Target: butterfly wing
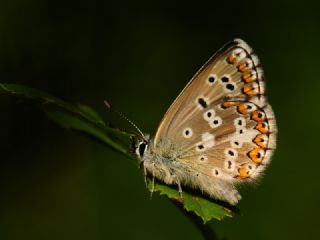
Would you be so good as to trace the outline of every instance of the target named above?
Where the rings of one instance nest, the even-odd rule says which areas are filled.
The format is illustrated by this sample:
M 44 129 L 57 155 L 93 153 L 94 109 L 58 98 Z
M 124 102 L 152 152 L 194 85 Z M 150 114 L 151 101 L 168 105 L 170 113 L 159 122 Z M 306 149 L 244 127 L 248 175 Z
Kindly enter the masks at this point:
M 265 97 L 263 72 L 261 68 L 257 57 L 252 50 L 243 40 L 235 39 L 223 47 L 198 71 L 170 107 L 162 120 L 155 136 L 154 143 L 155 147 L 163 141 L 176 143 L 180 148 L 178 161 L 189 167 L 191 171 L 203 174 L 216 180 L 220 179 L 225 182 L 236 183 L 256 179 L 270 161 L 271 154 L 275 148 L 276 127 L 273 112 Z

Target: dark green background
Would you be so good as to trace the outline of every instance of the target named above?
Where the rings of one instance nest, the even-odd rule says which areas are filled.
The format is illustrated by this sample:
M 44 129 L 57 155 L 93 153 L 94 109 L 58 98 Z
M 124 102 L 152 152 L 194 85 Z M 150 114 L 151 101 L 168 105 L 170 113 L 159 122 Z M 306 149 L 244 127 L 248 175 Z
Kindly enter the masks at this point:
M 278 149 L 263 181 L 258 187 L 242 189 L 243 201 L 238 205 L 242 213 L 235 218 L 212 223 L 220 237 L 231 239 L 319 239 L 320 190 L 319 185 L 319 140 L 320 34 L 320 6 L 317 0 L 291 1 L 183 1 L 179 2 L 163 1 L 101 1 L 42 1 L 7 0 L 0 2 L 0 81 L 23 84 L 45 91 L 71 102 L 89 104 L 119 127 L 130 128 L 127 123 L 116 117 L 105 113 L 102 100 L 108 99 L 146 132 L 154 133 L 163 114 L 182 88 L 203 63 L 226 42 L 235 37 L 242 37 L 256 50 L 263 64 L 267 81 L 268 96 L 276 114 L 279 130 Z M 166 198 L 155 196 L 151 202 L 144 186 L 142 174 L 131 161 L 84 137 L 60 128 L 46 118 L 40 110 L 28 104 L 20 104 L 8 97 L 1 97 L 0 108 L 1 155 L 0 168 L 0 240 L 33 239 L 201 239 L 199 232 Z

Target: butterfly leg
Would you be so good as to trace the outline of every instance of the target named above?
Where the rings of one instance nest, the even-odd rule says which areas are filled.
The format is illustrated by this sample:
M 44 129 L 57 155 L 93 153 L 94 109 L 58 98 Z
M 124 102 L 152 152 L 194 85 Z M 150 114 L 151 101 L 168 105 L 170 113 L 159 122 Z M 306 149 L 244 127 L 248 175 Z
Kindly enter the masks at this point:
M 145 165 L 143 166 L 144 168 L 144 179 L 145 185 L 148 189 L 147 176 L 147 169 Z
M 152 187 L 150 193 L 150 199 L 152 199 L 153 193 L 155 189 L 155 178 L 156 177 L 152 176 Z
M 152 174 L 152 185 L 150 193 L 150 199 L 152 199 L 153 192 L 155 191 L 155 174 L 154 169 L 153 167 Z M 155 165 L 154 163 L 153 166 Z
M 180 199 L 183 200 L 183 193 L 181 185 L 182 184 L 178 181 L 177 183 L 179 192 Z

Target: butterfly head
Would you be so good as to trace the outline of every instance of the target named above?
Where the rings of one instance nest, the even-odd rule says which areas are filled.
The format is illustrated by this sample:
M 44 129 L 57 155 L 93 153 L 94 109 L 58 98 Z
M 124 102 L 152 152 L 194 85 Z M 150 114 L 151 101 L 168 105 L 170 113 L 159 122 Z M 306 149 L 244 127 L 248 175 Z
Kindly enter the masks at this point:
M 143 157 L 146 151 L 148 151 L 151 140 L 149 135 L 144 135 L 144 137 L 137 140 L 135 146 L 135 152 L 137 156 L 141 159 L 143 159 Z

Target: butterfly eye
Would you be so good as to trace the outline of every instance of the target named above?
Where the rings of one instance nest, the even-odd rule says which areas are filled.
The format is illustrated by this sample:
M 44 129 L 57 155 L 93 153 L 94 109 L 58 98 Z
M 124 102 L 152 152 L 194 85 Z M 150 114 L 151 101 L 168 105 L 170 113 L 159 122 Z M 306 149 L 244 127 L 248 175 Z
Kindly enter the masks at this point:
M 137 148 L 136 149 L 136 154 L 140 157 L 142 158 L 143 157 L 145 152 L 147 151 L 148 147 L 148 143 L 144 141 L 139 143 Z

